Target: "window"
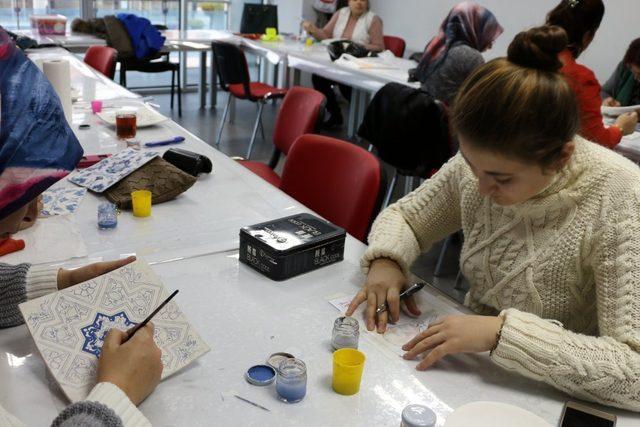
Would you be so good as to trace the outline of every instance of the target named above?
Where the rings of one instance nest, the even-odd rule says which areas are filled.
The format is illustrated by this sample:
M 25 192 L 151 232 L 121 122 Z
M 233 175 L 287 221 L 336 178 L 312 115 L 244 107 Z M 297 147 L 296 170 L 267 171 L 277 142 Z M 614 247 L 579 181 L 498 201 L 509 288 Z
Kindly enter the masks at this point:
M 81 16 L 81 0 L 0 0 L 0 25 L 9 30 L 24 29 L 30 28 L 29 16 L 34 15 L 57 14 L 63 15 L 67 17 L 67 25 L 68 27 L 73 19 Z
M 223 1 L 189 0 L 187 3 L 187 29 L 215 29 L 219 30 L 228 29 L 229 5 L 229 1 Z
M 180 24 L 180 0 L 96 0 L 94 3 L 94 16 L 101 17 L 108 15 L 115 15 L 119 13 L 130 13 L 148 18 L 154 24 L 164 25 L 171 29 L 178 29 Z

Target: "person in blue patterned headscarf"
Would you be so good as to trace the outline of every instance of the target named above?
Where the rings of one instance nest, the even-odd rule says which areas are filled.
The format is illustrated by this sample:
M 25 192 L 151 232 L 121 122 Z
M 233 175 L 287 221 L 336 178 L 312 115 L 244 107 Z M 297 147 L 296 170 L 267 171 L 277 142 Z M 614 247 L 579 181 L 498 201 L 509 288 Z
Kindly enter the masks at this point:
M 65 118 L 60 101 L 47 79 L 39 70 L 10 39 L 5 31 L 0 28 L 0 235 L 17 231 L 15 226 L 24 216 L 30 202 L 50 186 L 70 173 L 83 155 L 83 151 Z M 8 228 L 3 230 L 2 224 L 7 222 Z M 16 220 L 9 225 L 6 220 Z

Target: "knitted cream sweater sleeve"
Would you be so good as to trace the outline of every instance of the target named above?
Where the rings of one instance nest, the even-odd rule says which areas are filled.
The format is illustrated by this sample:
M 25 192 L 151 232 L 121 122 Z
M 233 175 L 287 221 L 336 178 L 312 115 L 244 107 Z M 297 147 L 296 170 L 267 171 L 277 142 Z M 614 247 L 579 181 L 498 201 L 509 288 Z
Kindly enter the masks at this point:
M 601 225 L 596 224 L 587 249 L 587 262 L 593 272 L 596 285 L 595 296 L 597 305 L 599 337 L 583 335 L 566 330 L 557 322 L 544 320 L 537 316 L 512 309 L 504 310 L 505 321 L 499 342 L 491 357 L 499 365 L 532 378 L 543 381 L 578 398 L 640 412 L 640 269 L 637 264 L 640 257 L 640 190 L 621 192 L 619 186 L 613 184 L 609 195 L 610 203 L 606 203 L 600 214 Z
M 457 155 L 441 168 L 435 175 L 416 190 L 383 211 L 374 222 L 369 238 L 369 246 L 362 260 L 362 266 L 366 275 L 371 262 L 379 258 L 388 258 L 397 262 L 407 277 L 411 265 L 421 252 L 428 250 L 431 245 L 461 228 L 460 199 L 459 185 L 463 171 L 467 166 L 461 156 Z

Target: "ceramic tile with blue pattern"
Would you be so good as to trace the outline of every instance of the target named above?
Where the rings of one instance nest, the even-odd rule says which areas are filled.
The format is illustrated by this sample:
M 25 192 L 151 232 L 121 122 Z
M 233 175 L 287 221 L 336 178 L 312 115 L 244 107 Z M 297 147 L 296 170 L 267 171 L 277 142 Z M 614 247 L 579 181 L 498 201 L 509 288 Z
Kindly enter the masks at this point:
M 82 201 L 87 191 L 85 188 L 56 188 L 54 189 L 49 189 L 43 193 L 43 207 L 39 216 L 47 217 L 48 216 L 65 215 L 74 213 Z
M 110 157 L 109 157 L 90 167 L 74 174 L 68 180 L 99 194 L 103 192 L 154 158 L 158 156 L 159 152 L 147 151 L 142 152 L 128 148 Z

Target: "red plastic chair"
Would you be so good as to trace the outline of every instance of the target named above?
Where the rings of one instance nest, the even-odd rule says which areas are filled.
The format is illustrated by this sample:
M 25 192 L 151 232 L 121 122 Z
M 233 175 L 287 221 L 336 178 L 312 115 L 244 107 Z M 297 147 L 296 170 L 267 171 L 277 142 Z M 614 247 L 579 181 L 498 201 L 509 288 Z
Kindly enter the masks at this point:
M 364 241 L 373 218 L 379 210 L 381 199 L 383 180 L 381 165 L 375 156 L 359 146 L 340 140 L 324 136 L 307 134 L 302 136 L 293 144 L 284 167 L 280 189 L 326 219 L 339 226 L 358 239 Z
M 384 36 L 384 42 L 385 48 L 393 53 L 397 57 L 403 57 L 406 47 L 406 43 L 404 39 L 398 37 L 392 36 Z
M 110 47 L 104 46 L 90 46 L 85 55 L 84 60 L 85 63 L 106 76 L 110 79 L 114 78 L 117 59 L 117 50 Z
M 271 99 L 284 98 L 288 89 L 282 89 L 260 82 L 251 82 L 245 54 L 239 47 L 229 43 L 221 42 L 211 42 L 214 55 L 214 60 L 222 90 L 229 92 L 229 98 L 224 111 L 215 146 L 219 147 L 225 122 L 227 117 L 232 96 L 258 103 L 259 107 L 250 143 L 245 158 L 249 160 L 260 124 L 264 104 Z
M 239 161 L 242 165 L 272 184 L 279 187 L 281 179 L 274 171 L 282 154 L 287 155 L 294 142 L 302 135 L 314 132 L 319 117 L 325 103 L 324 95 L 313 89 L 301 87 L 292 87 L 288 92 L 284 99 L 276 121 L 273 137 L 275 148 L 269 165 L 260 162 L 244 160 Z

